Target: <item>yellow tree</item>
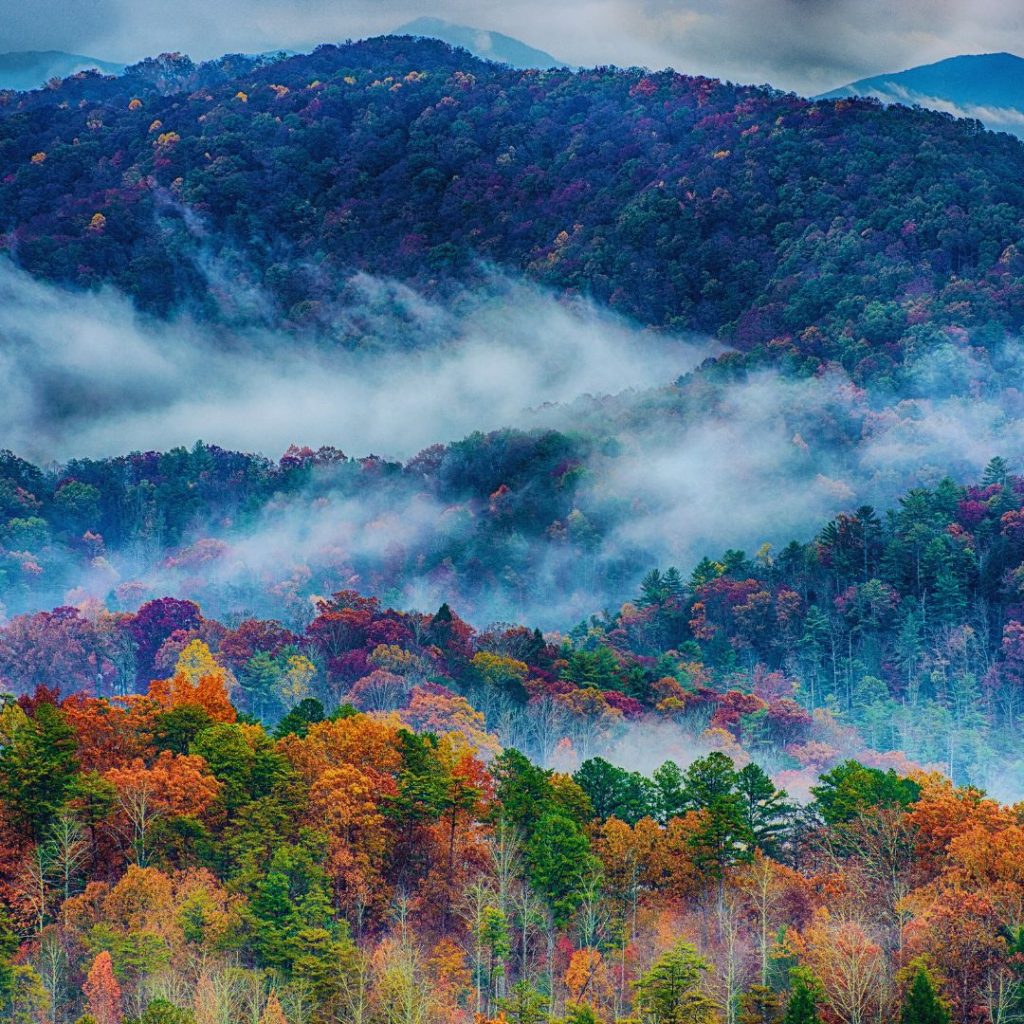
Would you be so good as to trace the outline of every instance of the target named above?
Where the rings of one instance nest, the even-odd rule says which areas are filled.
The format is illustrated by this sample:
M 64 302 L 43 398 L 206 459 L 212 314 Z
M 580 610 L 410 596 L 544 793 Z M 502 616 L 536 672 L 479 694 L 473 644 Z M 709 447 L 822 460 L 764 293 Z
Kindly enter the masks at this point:
M 166 679 L 151 681 L 148 692 L 149 697 L 164 709 L 169 710 L 182 705 L 195 705 L 204 709 L 214 721 L 233 722 L 238 718 L 229 696 L 235 681 L 230 672 L 218 664 L 206 644 L 199 640 L 192 640 L 180 653 L 172 676 Z

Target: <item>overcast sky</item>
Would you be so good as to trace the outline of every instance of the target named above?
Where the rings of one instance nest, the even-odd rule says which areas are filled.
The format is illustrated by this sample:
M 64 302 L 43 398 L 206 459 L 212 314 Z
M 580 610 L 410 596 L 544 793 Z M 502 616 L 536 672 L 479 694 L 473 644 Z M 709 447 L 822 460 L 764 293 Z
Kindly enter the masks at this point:
M 570 63 L 669 66 L 685 72 L 709 74 L 743 82 L 764 82 L 811 95 L 871 74 L 896 70 L 958 54 L 1005 50 L 1024 54 L 1024 4 L 1019 0 L 561 0 L 278 0 L 0 0 L 0 50 L 61 49 L 106 59 L 130 61 L 163 51 L 180 50 L 202 59 L 228 51 L 258 51 L 281 47 L 303 50 L 319 43 L 383 33 L 414 17 L 428 15 L 511 34 Z

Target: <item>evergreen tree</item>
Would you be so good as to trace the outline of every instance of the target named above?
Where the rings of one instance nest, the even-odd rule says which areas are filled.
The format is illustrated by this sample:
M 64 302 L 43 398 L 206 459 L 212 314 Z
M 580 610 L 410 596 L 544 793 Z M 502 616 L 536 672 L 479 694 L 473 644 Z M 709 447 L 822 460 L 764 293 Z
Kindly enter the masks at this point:
M 516 829 L 526 838 L 531 836 L 540 818 L 551 805 L 552 799 L 550 772 L 533 764 L 527 757 L 514 748 L 508 747 L 491 763 L 491 773 L 496 781 L 496 793 L 501 813 L 506 823 Z
M 995 484 L 1005 486 L 1009 473 L 1009 466 L 1007 460 L 1000 456 L 995 456 L 990 460 L 985 469 L 983 474 L 982 481 L 983 485 L 988 486 Z
M 563 1019 L 563 1024 L 601 1024 L 600 1020 L 591 1006 L 586 1004 L 580 1004 L 567 1009 L 566 1015 Z
M 195 1024 L 195 1016 L 191 1010 L 183 1009 L 166 999 L 158 998 L 151 1001 L 139 1017 L 132 1024 Z
M 552 811 L 541 818 L 535 831 L 525 846 L 525 857 L 531 884 L 546 898 L 558 927 L 564 927 L 581 901 L 581 881 L 594 868 L 596 860 L 590 852 L 587 836 L 579 824 L 563 814 Z
M 656 787 L 637 772 L 631 772 L 613 765 L 597 756 L 584 762 L 572 777 L 590 799 L 594 815 L 601 819 L 615 817 L 632 825 L 644 817 L 654 815 L 657 811 Z
M 701 989 L 701 975 L 709 969 L 707 963 L 699 957 L 692 946 L 683 942 L 679 942 L 658 958 L 647 973 L 634 983 L 636 1008 L 642 1024 L 707 1024 L 715 1018 L 714 1004 Z
M 741 799 L 743 822 L 753 838 L 753 843 L 765 853 L 777 858 L 780 851 L 781 844 L 789 827 L 794 806 L 788 802 L 784 791 L 778 789 L 767 774 L 756 764 L 752 762 L 736 773 L 737 789 Z
M 767 985 L 754 984 L 740 998 L 740 1003 L 738 1019 L 739 1024 L 777 1024 L 783 1013 L 780 996 Z
M 5 1009 L 12 995 L 15 977 L 12 960 L 19 947 L 19 940 L 11 925 L 7 910 L 0 904 L 0 1010 Z
M 649 571 L 644 577 L 640 585 L 641 595 L 637 603 L 640 607 L 657 606 L 663 602 L 668 594 L 664 585 L 662 576 L 659 570 L 655 568 Z
M 803 972 L 794 969 L 789 999 L 782 1019 L 784 1024 L 822 1024 L 817 1005 L 817 988 L 812 978 L 807 977 Z
M 654 771 L 652 777 L 656 788 L 657 816 L 660 823 L 665 823 L 673 818 L 681 817 L 688 809 L 683 772 L 674 761 L 666 761 Z
M 682 604 L 685 598 L 685 587 L 679 570 L 674 566 L 669 568 L 663 576 L 662 581 L 662 585 L 665 592 L 667 601 L 677 604 Z
M 498 1006 L 509 1024 L 547 1024 L 548 1020 L 549 999 L 524 980 L 522 980 L 513 985 L 507 997 L 498 1001 Z
M 324 708 L 321 702 L 315 698 L 306 698 L 301 701 L 282 718 L 275 729 L 274 736 L 279 739 L 287 735 L 292 734 L 302 737 L 306 736 L 311 725 L 324 720 L 325 716 Z
M 695 852 L 695 861 L 716 878 L 721 879 L 725 868 L 731 864 L 749 860 L 753 852 L 753 835 L 745 820 L 743 800 L 737 788 L 738 775 L 731 760 L 725 755 L 716 751 L 693 762 L 684 774 L 684 785 L 688 806 L 705 813 L 703 824 L 690 840 Z
M 0 714 L 0 789 L 15 823 L 35 839 L 40 839 L 64 803 L 78 768 L 75 733 L 57 707 L 47 701 L 38 704 L 31 719 L 18 704 L 8 704 Z
M 900 1024 L 949 1024 L 950 1016 L 948 1009 L 937 993 L 930 974 L 926 968 L 919 967 L 904 998 L 900 1014 Z
M 900 776 L 892 769 L 885 771 L 865 766 L 854 760 L 848 760 L 820 776 L 819 785 L 811 787 L 817 810 L 827 825 L 834 825 L 851 821 L 864 811 L 876 806 L 889 807 L 906 807 L 920 796 L 921 786 L 914 780 Z

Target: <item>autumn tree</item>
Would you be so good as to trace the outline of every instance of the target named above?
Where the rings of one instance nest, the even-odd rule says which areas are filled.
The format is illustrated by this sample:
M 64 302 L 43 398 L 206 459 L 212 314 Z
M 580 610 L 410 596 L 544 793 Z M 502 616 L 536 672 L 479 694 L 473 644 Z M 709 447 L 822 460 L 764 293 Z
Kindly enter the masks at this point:
M 104 777 L 115 787 L 122 823 L 122 832 L 138 864 L 145 867 L 152 855 L 151 836 L 155 822 L 170 816 L 198 815 L 204 812 L 220 794 L 220 784 L 207 770 L 206 762 L 199 756 L 176 755 L 163 750 L 151 766 L 138 759 L 128 765 L 108 771 Z
M 113 965 L 110 954 L 105 951 L 97 955 L 90 968 L 83 989 L 89 1015 L 99 1024 L 120 1024 L 122 1017 L 122 996 L 120 986 L 114 974 Z

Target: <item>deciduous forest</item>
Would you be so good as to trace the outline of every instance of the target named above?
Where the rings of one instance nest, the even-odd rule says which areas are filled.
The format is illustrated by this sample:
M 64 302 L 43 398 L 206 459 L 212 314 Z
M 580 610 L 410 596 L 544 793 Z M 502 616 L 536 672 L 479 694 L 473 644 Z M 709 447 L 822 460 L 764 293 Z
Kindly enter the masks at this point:
M 0 560 L 0 1020 L 26 1024 L 1008 1024 L 1024 1021 L 1024 484 L 1020 429 L 1024 383 L 1024 151 L 1020 140 L 946 114 L 858 99 L 812 101 L 770 88 L 636 68 L 513 70 L 434 41 L 390 36 L 289 55 L 147 58 L 114 77 L 87 71 L 31 92 L 0 91 L 0 431 Z M 468 433 L 450 407 L 484 411 L 502 386 L 517 397 Z M 322 435 L 271 447 L 309 405 Z M 331 418 L 341 409 L 366 430 L 353 445 Z M 607 387 L 633 364 L 675 369 Z M 520 331 L 500 348 L 491 335 L 507 320 Z M 253 433 L 245 446 L 219 443 L 227 430 Z

